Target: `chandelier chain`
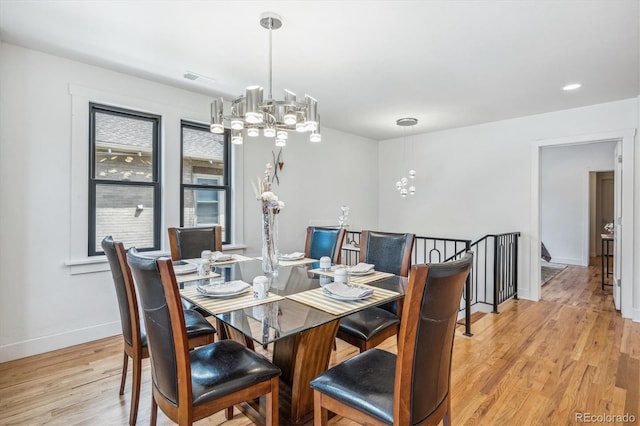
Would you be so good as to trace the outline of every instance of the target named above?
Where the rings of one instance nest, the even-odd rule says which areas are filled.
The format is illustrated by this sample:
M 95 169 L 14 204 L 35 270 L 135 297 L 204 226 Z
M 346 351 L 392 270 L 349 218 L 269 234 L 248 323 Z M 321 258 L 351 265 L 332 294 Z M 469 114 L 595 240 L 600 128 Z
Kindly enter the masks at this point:
M 268 73 L 268 82 L 269 86 L 268 99 L 273 99 L 272 88 L 272 25 L 269 25 L 269 59 L 268 64 L 269 68 Z

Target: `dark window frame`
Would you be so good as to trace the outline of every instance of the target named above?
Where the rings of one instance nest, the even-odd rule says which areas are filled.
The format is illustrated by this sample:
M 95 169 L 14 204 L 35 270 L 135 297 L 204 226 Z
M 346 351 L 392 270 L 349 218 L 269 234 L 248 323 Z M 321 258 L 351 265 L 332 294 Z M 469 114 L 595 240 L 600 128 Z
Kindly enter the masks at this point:
M 160 178 L 161 174 L 160 155 L 161 131 L 161 116 L 153 114 L 90 102 L 89 107 L 89 179 L 88 186 L 89 190 L 88 239 L 88 256 L 104 255 L 104 251 L 96 250 L 97 243 L 96 226 L 96 193 L 98 185 L 110 185 L 140 187 L 153 188 L 154 209 L 153 214 L 153 239 L 154 243 L 152 247 L 136 247 L 140 251 L 158 251 L 161 247 L 161 233 L 162 207 Z M 96 178 L 96 166 L 95 162 L 96 154 L 96 140 L 95 117 L 96 113 L 102 113 L 153 122 L 152 159 L 152 182 L 100 179 Z
M 223 160 L 224 164 L 223 179 L 223 185 L 218 185 L 196 184 L 195 183 L 187 184 L 184 183 L 184 161 L 183 157 L 184 141 L 184 128 L 189 128 L 193 130 L 210 132 L 209 125 L 199 123 L 186 120 L 181 120 L 180 127 L 180 226 L 184 226 L 184 195 L 185 189 L 189 189 L 196 190 L 201 189 L 212 190 L 212 189 L 224 191 L 225 209 L 224 211 L 225 217 L 224 229 L 225 228 L 223 244 L 230 244 L 232 239 L 231 216 L 231 149 L 229 129 L 225 129 L 224 136 L 224 147 Z

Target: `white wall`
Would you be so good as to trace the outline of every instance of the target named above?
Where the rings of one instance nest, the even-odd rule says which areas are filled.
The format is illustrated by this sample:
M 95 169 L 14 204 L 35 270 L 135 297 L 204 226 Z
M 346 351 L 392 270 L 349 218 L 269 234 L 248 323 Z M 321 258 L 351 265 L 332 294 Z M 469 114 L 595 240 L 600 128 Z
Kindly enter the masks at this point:
M 381 141 L 379 145 L 380 177 L 379 228 L 396 231 L 413 231 L 420 235 L 477 239 L 487 234 L 517 231 L 521 232 L 519 276 L 519 296 L 529 299 L 531 292 L 530 272 L 531 184 L 531 166 L 532 144 L 538 140 L 638 127 L 638 99 L 620 101 L 455 129 L 413 136 L 413 166 L 417 172 L 416 182 L 417 192 L 415 196 L 401 199 L 393 184 L 405 173 L 406 166 L 402 164 L 402 139 Z M 636 186 L 636 204 L 638 199 L 638 186 Z
M 350 206 L 349 229 L 358 230 L 377 226 L 377 166 L 378 162 L 376 143 L 368 139 L 322 127 L 322 143 L 316 144 L 308 142 L 308 134 L 291 134 L 282 155 L 284 166 L 279 172 L 280 184 L 273 184 L 272 190 L 286 206 L 279 214 L 279 247 L 281 252 L 304 251 L 307 225 L 321 226 L 338 225 L 338 217 L 341 213 L 340 207 L 344 204 Z M 273 163 L 273 154 L 277 155 L 279 148 L 274 147 L 273 140 L 245 138 L 244 149 L 245 190 L 244 195 L 244 230 L 247 253 L 259 255 L 261 248 L 261 208 L 250 184 L 262 176 L 267 162 Z
M 163 122 L 163 229 L 179 223 L 179 120 L 185 119 L 207 122 L 210 98 L 199 94 L 8 44 L 0 43 L 0 362 L 48 351 L 120 333 L 119 316 L 111 276 L 104 259 L 86 259 L 87 208 L 88 100 L 102 102 L 161 114 Z M 309 141 L 291 141 L 285 152 L 285 167 L 282 173 L 282 186 L 275 189 L 288 205 L 280 220 L 283 250 L 299 250 L 303 244 L 305 227 L 310 219 L 327 223 L 336 222 L 340 204 L 347 203 L 353 207 L 354 226 L 368 226 L 377 223 L 376 194 L 377 150 L 364 148 L 376 142 L 323 128 L 324 142 L 309 148 Z M 259 247 L 259 211 L 248 180 L 243 186 L 243 178 L 251 179 L 262 173 L 265 162 L 271 158 L 271 144 L 248 141 L 236 154 L 239 162 L 236 172 L 239 223 L 246 222 L 245 234 L 250 251 L 256 252 Z M 168 243 L 163 232 L 163 246 L 167 251 Z M 356 171 L 350 166 L 361 160 Z
M 615 142 L 597 143 L 572 146 L 544 147 L 541 152 L 540 165 L 541 185 L 541 230 L 542 240 L 552 256 L 552 262 L 587 266 L 589 261 L 589 172 L 613 170 L 614 160 Z
M 635 156 L 634 161 L 635 166 L 634 185 L 635 200 L 636 202 L 634 212 L 635 212 L 634 221 L 636 225 L 636 231 L 633 236 L 634 258 L 634 265 L 640 265 L 640 233 L 637 229 L 640 225 L 640 147 L 638 147 L 638 140 L 639 136 L 637 130 L 636 135 L 635 144 L 636 148 L 634 152 Z M 634 321 L 640 321 L 640 289 L 637 289 L 638 283 L 640 283 L 640 267 L 636 267 L 634 270 L 634 282 L 637 290 L 633 293 Z M 636 116 L 637 122 L 638 124 L 636 128 L 640 127 L 640 95 L 637 99 Z
M 202 95 L 7 44 L 0 43 L 0 362 L 120 333 L 114 288 L 106 264 L 83 258 L 86 229 L 86 156 L 81 152 L 87 143 L 84 101 L 91 98 L 159 113 L 163 116 L 163 169 L 166 176 L 179 176 L 179 118 L 207 122 L 210 98 Z M 350 204 L 352 229 L 373 228 L 390 231 L 412 231 L 420 235 L 461 237 L 475 239 L 487 233 L 522 231 L 520 277 L 520 295 L 526 298 L 530 292 L 530 271 L 531 145 L 534 140 L 638 127 L 640 98 L 415 136 L 412 168 L 417 169 L 417 195 L 401 200 L 393 184 L 407 171 L 398 140 L 381 141 L 376 150 L 374 141 L 323 128 L 323 142 L 315 147 L 296 134 L 285 150 L 281 185 L 274 190 L 288 204 L 280 217 L 282 251 L 300 250 L 307 224 L 336 224 L 340 205 Z M 247 139 L 245 145 L 237 151 L 238 213 L 245 226 L 240 230 L 249 252 L 256 253 L 260 246 L 260 212 L 249 183 L 263 172 L 264 163 L 271 160 L 271 142 Z M 162 229 L 179 222 L 179 184 L 166 182 L 163 192 L 165 222 Z M 640 220 L 640 173 L 635 173 L 636 220 Z M 634 238 L 636 264 L 640 264 L 638 226 Z M 640 291 L 634 291 L 634 307 L 640 319 Z M 638 268 L 634 270 L 636 284 L 640 280 Z M 636 152 L 636 164 L 640 163 L 640 148 Z

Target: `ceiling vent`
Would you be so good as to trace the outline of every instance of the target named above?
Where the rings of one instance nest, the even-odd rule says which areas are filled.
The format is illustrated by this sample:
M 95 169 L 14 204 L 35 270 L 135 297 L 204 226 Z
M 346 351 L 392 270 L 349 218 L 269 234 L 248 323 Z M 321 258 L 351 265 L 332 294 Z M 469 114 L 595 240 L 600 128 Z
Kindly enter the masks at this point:
M 185 73 L 184 71 L 183 77 L 188 80 L 195 81 L 205 84 L 211 84 L 215 82 L 215 79 L 190 71 L 186 71 Z
M 189 80 L 196 80 L 200 77 L 196 74 L 188 71 L 184 73 L 183 77 Z

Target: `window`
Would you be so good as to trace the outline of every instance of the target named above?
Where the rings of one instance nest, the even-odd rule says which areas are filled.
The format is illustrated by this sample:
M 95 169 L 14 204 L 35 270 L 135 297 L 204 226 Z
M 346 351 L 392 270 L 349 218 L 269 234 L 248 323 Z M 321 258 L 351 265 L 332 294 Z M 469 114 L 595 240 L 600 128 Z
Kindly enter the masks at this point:
M 90 138 L 89 209 L 89 256 L 103 254 L 101 242 L 105 235 L 112 235 L 114 239 L 122 241 L 126 247 L 134 246 L 139 250 L 160 250 L 160 193 L 159 142 L 160 116 L 90 103 Z
M 181 187 L 181 226 L 190 227 L 218 225 L 222 226 L 223 243 L 230 243 L 231 218 L 230 213 L 230 178 L 229 143 L 227 133 L 220 135 L 211 133 L 208 126 L 190 122 L 182 121 L 181 126 L 181 145 L 182 167 L 181 174 L 182 178 Z

